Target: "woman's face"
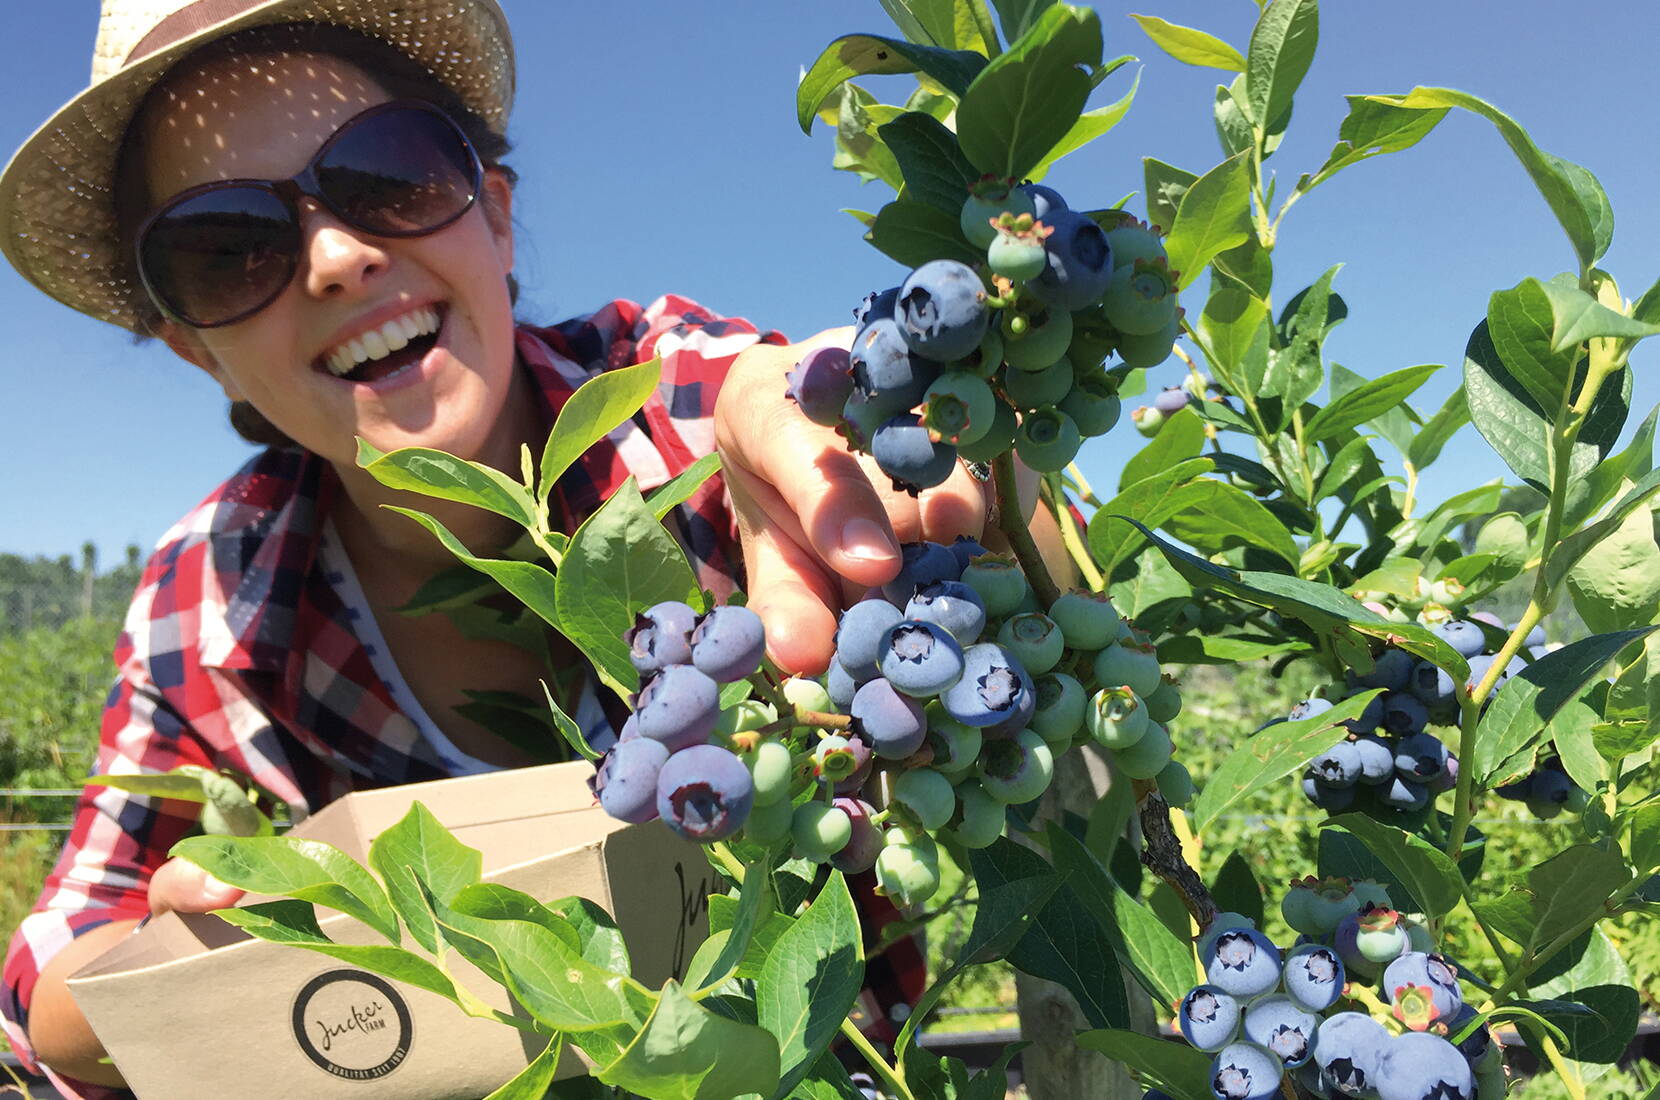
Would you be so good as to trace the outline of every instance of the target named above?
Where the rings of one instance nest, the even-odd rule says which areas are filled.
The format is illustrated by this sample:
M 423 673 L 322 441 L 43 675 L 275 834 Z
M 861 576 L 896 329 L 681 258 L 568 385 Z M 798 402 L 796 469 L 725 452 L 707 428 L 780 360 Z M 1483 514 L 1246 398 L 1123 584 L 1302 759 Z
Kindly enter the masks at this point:
M 302 243 L 297 273 L 281 295 L 256 315 L 229 326 L 199 330 L 173 325 L 163 335 L 175 350 L 213 375 L 233 400 L 246 400 L 289 437 L 341 467 L 354 465 L 356 434 L 383 450 L 419 444 L 479 459 L 516 449 L 519 441 L 505 439 L 504 406 L 513 381 L 515 351 L 507 278 L 513 260 L 509 186 L 498 174 L 488 173 L 483 197 L 457 222 L 425 238 L 380 238 L 346 226 L 313 199 L 301 199 Z M 368 75 L 342 59 L 317 54 L 271 54 L 214 63 L 170 78 L 142 118 L 148 190 L 157 202 L 195 185 L 224 178 L 283 179 L 301 170 L 342 122 L 389 97 Z M 414 311 L 435 310 L 441 323 L 435 345 L 412 365 L 387 377 L 362 382 L 335 376 L 325 364 L 348 342 Z

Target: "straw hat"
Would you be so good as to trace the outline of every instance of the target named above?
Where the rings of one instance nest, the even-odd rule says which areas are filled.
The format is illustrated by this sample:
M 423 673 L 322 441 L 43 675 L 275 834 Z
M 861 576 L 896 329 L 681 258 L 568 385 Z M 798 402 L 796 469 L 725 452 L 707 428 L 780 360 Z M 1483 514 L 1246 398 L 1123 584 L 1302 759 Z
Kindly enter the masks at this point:
M 425 66 L 493 129 L 503 132 L 514 89 L 513 47 L 505 18 L 495 0 L 103 0 L 90 86 L 59 111 L 22 146 L 0 177 L 0 249 L 23 276 L 53 298 L 89 315 L 131 329 L 138 323 L 130 304 L 141 291 L 121 274 L 128 268 L 119 258 L 112 174 L 123 134 L 145 94 L 179 59 L 215 38 L 249 27 L 288 22 L 316 22 L 340 25 L 382 39 Z

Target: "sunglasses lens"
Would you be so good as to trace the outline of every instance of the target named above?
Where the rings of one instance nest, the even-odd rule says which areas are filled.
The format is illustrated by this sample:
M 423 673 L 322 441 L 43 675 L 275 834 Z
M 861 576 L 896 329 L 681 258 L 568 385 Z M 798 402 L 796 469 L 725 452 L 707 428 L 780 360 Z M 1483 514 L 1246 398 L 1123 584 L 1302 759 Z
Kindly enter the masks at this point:
M 154 221 L 140 243 L 140 264 L 151 289 L 175 314 L 190 324 L 204 326 L 223 323 L 266 305 L 291 279 L 299 249 L 299 229 L 285 203 L 273 191 L 252 187 L 227 187 L 206 191 L 177 203 Z
M 339 132 L 315 166 L 319 190 L 338 214 L 364 230 L 384 236 L 411 236 L 431 232 L 459 218 L 474 201 L 478 179 L 476 164 L 462 135 L 443 115 L 414 107 L 399 107 L 373 114 Z

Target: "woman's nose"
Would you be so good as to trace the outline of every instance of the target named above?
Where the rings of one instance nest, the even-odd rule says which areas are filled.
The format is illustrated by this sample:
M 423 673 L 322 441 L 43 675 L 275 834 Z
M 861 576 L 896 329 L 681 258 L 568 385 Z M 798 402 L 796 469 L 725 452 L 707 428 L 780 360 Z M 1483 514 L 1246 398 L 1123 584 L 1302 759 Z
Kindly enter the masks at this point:
M 302 219 L 305 265 L 302 277 L 306 291 L 316 298 L 352 297 L 363 292 L 388 268 L 389 256 L 372 237 L 347 225 L 325 209 L 308 203 Z

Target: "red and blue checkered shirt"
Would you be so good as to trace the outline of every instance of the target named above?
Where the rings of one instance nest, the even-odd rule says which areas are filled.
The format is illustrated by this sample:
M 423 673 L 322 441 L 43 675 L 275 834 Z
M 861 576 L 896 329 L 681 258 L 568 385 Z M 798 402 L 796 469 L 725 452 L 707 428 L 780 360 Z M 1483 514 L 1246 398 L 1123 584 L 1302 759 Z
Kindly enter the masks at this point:
M 97 773 L 163 772 L 184 764 L 235 769 L 284 802 L 297 819 L 354 790 L 445 778 L 448 770 L 376 673 L 346 606 L 318 564 L 318 541 L 339 481 L 327 461 L 291 446 L 263 451 L 167 532 L 145 569 L 114 653 L 119 675 L 104 710 Z M 586 453 L 557 486 L 566 531 L 571 530 L 630 475 L 648 490 L 714 449 L 712 414 L 717 392 L 735 356 L 752 344 L 787 342 L 742 320 L 718 318 L 686 299 L 666 296 L 644 309 L 629 301 L 614 301 L 592 315 L 548 328 L 520 327 L 516 344 L 549 424 L 580 383 L 600 372 L 661 356 L 661 384 L 640 413 Z M 0 1010 L 7 1036 L 27 1067 L 35 1068 L 26 1032 L 30 998 L 43 965 L 75 937 L 110 921 L 147 915 L 147 883 L 174 843 L 195 827 L 195 806 L 95 787 L 82 794 L 66 844 L 32 911 L 17 930 L 5 960 Z M 741 578 L 738 548 L 723 485 L 717 476 L 666 518 L 706 586 L 722 594 Z M 53 1077 L 65 1095 L 112 1100 L 132 1094 Z

